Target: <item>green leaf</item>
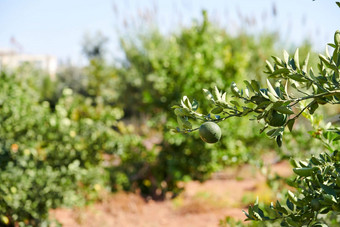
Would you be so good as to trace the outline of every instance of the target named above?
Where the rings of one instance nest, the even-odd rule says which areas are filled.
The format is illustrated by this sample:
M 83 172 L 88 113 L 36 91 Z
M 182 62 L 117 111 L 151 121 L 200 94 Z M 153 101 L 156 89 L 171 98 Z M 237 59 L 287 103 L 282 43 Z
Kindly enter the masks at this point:
M 223 110 L 223 108 L 219 106 L 218 106 L 211 110 L 211 113 L 216 114 L 218 114 L 222 112 Z
M 217 86 L 214 87 L 214 92 L 216 98 L 218 98 L 216 99 L 220 101 L 221 99 L 222 94 L 220 93 L 217 87 Z
M 183 101 L 182 99 L 181 102 L 181 106 L 184 108 L 188 108 L 184 102 Z
M 291 165 L 291 166 L 295 168 L 300 167 L 300 166 L 296 160 L 292 158 L 291 157 L 289 161 Z
M 340 9 L 340 2 L 336 2 L 336 3 Z
M 294 55 L 294 62 L 297 69 L 300 69 L 299 58 L 299 49 L 297 48 Z
M 297 205 L 298 201 L 298 198 L 293 194 L 295 193 L 292 193 L 289 189 L 288 192 L 288 197 L 291 202 L 296 205 Z
M 280 66 L 283 66 L 283 63 L 281 59 L 275 56 L 272 56 L 273 59 L 276 64 Z
M 269 92 L 268 94 L 267 94 L 270 100 L 270 101 L 275 102 L 279 101 L 278 100 L 273 94 Z
M 251 92 L 254 92 L 254 90 L 250 82 L 246 80 L 244 80 L 244 82 L 248 88 Z
M 293 169 L 294 173 L 295 173 L 300 176 L 305 177 L 311 176 L 313 173 L 314 169 L 309 167 L 302 167 L 300 168 L 295 168 Z
M 255 80 L 251 80 L 251 85 L 254 90 L 254 91 L 259 92 L 260 88 L 260 86 L 259 82 Z
M 248 213 L 251 219 L 255 218 L 254 217 L 254 212 L 253 207 L 249 205 L 248 209 Z
M 181 118 L 183 126 L 183 128 L 188 129 L 192 129 L 192 125 L 189 121 L 184 119 L 185 118 Z
M 278 217 L 277 213 L 274 209 L 267 207 L 265 207 L 265 211 L 267 212 L 269 217 L 272 219 L 276 219 Z
M 337 186 L 340 187 L 340 176 L 337 176 L 336 181 Z
M 175 115 L 182 117 L 190 114 L 191 113 L 187 110 L 189 109 L 183 108 L 178 108 L 174 110 Z
M 278 68 L 280 69 L 276 69 L 271 75 L 271 76 L 275 76 L 279 74 L 288 74 L 290 72 L 289 69 L 285 68 Z
M 246 215 L 249 220 L 253 220 L 252 219 L 248 213 L 242 209 L 242 212 Z M 247 220 L 247 219 L 246 218 L 246 220 Z
M 221 99 L 223 101 L 221 102 L 226 102 L 226 94 L 228 93 L 224 92 Z
M 275 98 L 279 98 L 278 97 L 275 90 L 268 79 L 265 81 L 267 82 L 268 90 L 269 91 L 268 95 L 270 98 L 269 94 L 271 93 Z
M 313 101 L 313 102 L 309 108 L 309 112 L 310 114 L 314 114 L 315 110 L 319 107 L 318 103 L 315 101 Z
M 283 106 L 285 105 L 283 101 L 278 101 L 272 104 L 275 104 L 273 105 L 273 109 L 274 109 L 278 107 Z
M 318 82 L 318 81 L 314 74 L 313 68 L 310 68 L 310 74 L 309 72 L 310 79 L 311 77 L 313 81 Z
M 268 136 L 271 137 L 274 137 L 272 135 L 274 134 L 277 129 L 272 129 L 266 132 L 267 137 Z
M 287 223 L 292 226 L 298 226 L 300 225 L 291 218 L 292 217 L 287 217 L 286 220 Z
M 259 91 L 262 96 L 267 99 L 269 99 L 268 94 L 267 96 L 268 92 L 264 91 L 264 89 L 260 89 Z
M 291 132 L 293 128 L 294 122 L 295 124 L 295 119 L 289 119 L 287 123 L 288 128 L 290 131 Z
M 307 82 L 308 80 L 301 76 L 303 75 L 296 73 L 293 74 L 288 74 L 287 76 L 292 79 L 299 82 Z
M 270 62 L 267 60 L 266 61 L 266 66 L 269 72 L 272 73 L 274 72 L 274 69 Z
M 192 110 L 195 111 L 198 109 L 199 105 L 199 103 L 194 99 L 192 103 Z
M 302 71 L 306 73 L 307 75 L 307 70 L 309 58 L 309 55 L 310 57 L 309 53 L 308 53 L 304 62 L 302 66 Z
M 240 106 L 240 105 L 237 101 L 233 100 L 231 100 L 230 103 L 234 104 L 236 106 Z
M 289 107 L 285 106 L 277 106 L 279 107 L 274 107 L 275 110 L 281 113 L 288 114 L 294 114 L 294 113 Z
M 328 194 L 324 194 L 323 196 L 323 200 L 327 203 L 329 204 L 336 203 L 337 203 L 337 201 L 333 195 Z M 322 202 L 321 200 L 320 202 Z
M 289 55 L 287 51 L 285 50 L 283 50 L 283 53 L 284 61 L 287 65 L 289 61 Z
M 309 165 L 308 162 L 300 160 L 299 163 L 302 167 L 307 167 Z
M 336 196 L 336 192 L 333 187 L 332 187 L 322 184 L 321 187 L 324 191 L 325 192 L 328 194 L 333 195 L 335 198 Z
M 328 49 L 327 44 L 325 47 L 325 53 L 327 58 L 330 58 L 329 50 Z
M 282 127 L 274 129 L 273 129 L 267 132 L 267 135 L 273 138 L 274 137 L 278 137 L 276 136 L 282 135 L 282 134 L 284 130 L 284 128 Z
M 203 91 L 205 95 L 208 100 L 213 102 L 214 104 L 215 101 L 213 96 L 209 90 L 205 89 L 203 89 Z
M 311 226 L 312 227 L 330 227 L 328 225 L 321 223 L 316 223 Z
M 184 128 L 183 125 L 182 121 L 182 117 L 178 116 L 177 117 L 177 122 L 179 126 L 180 130 L 182 130 Z
M 275 92 L 277 96 L 281 99 L 283 98 L 283 96 L 281 90 L 281 85 L 280 81 L 276 81 L 275 86 Z
M 282 135 L 278 135 L 276 138 L 276 142 L 279 147 L 283 146 L 282 145 Z
M 320 54 L 319 53 L 319 58 L 321 61 L 322 62 L 329 68 L 331 68 L 331 65 L 329 61 L 324 55 Z
M 244 90 L 247 97 L 248 99 L 249 97 L 249 88 L 247 86 L 245 90 Z
M 241 97 L 241 95 L 239 89 L 238 90 L 237 86 L 235 82 L 232 82 L 231 86 L 231 90 L 233 94 L 237 97 Z
M 185 106 L 184 104 L 184 108 L 186 106 L 190 111 L 192 108 L 192 106 L 188 97 L 186 96 L 184 96 L 183 99 L 182 106 L 184 101 Z
M 274 104 L 272 103 L 271 103 L 265 108 L 265 112 L 269 112 L 272 108 Z
M 281 205 L 279 202 L 280 201 L 277 201 L 275 207 L 277 211 L 287 215 L 288 214 L 287 210 L 283 207 Z
M 262 221 L 263 220 L 260 214 L 256 212 L 254 212 L 254 216 L 256 219 L 257 220 L 258 220 Z
M 179 127 L 181 130 L 184 129 L 192 129 L 192 125 L 189 121 L 182 117 L 178 116 L 177 115 L 177 120 Z
M 288 100 L 290 97 L 288 91 L 288 85 L 289 81 L 288 83 L 289 80 L 286 80 L 285 86 L 284 91 L 285 89 L 285 93 L 287 97 Z
M 310 162 L 314 164 L 314 165 L 318 165 L 322 164 L 316 157 L 312 156 L 310 160 Z

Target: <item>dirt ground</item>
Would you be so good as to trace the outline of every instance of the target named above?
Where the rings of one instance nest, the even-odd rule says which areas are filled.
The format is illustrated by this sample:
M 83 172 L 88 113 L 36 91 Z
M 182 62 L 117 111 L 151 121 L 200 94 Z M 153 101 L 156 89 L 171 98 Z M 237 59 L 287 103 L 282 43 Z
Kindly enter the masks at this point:
M 214 227 L 218 226 L 220 220 L 228 216 L 241 220 L 246 219 L 241 209 L 246 209 L 246 205 L 254 202 L 257 196 L 262 201 L 270 201 L 276 197 L 268 187 L 265 182 L 265 178 L 255 167 L 245 166 L 237 169 L 227 169 L 222 172 L 214 174 L 212 178 L 204 183 L 194 182 L 185 183 L 185 190 L 181 195 L 174 199 L 161 202 L 150 201 L 146 202 L 138 194 L 120 192 L 116 194 L 107 195 L 104 200 L 84 208 L 64 209 L 59 209 L 51 211 L 51 217 L 56 219 L 63 224 L 64 227 L 113 227 L 171 227 L 175 226 L 186 227 Z M 289 176 L 291 172 L 288 162 L 282 162 L 271 165 L 272 172 L 275 172 L 283 176 Z

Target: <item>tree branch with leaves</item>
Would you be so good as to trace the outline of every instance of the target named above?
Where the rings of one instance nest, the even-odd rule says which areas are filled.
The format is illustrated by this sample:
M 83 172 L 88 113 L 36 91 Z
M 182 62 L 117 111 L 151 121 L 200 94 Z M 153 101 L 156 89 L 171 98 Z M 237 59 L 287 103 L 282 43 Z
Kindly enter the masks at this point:
M 229 92 L 224 92 L 215 87 L 214 91 L 202 89 L 212 108 L 206 114 L 198 112 L 199 104 L 195 99 L 191 102 L 187 95 L 183 97 L 180 105 L 173 106 L 178 122 L 178 127 L 172 130 L 177 133 L 188 133 L 198 130 L 203 141 L 211 143 L 217 142 L 221 136 L 221 130 L 217 124 L 232 117 L 239 117 L 250 116 L 251 120 L 255 120 L 264 123 L 264 127 L 259 132 L 265 132 L 271 138 L 275 139 L 278 146 L 282 146 L 283 135 L 287 127 L 291 132 L 296 121 L 301 115 L 312 116 L 319 106 L 327 104 L 334 105 L 340 104 L 340 31 L 336 31 L 334 35 L 334 43 L 328 44 L 325 55 L 319 54 L 318 73 L 314 72 L 313 68 L 308 67 L 309 55 L 301 61 L 298 48 L 292 57 L 287 51 L 283 51 L 283 59 L 275 56 L 272 57 L 273 62 L 266 61 L 266 73 L 268 77 L 263 88 L 257 80 L 244 81 L 245 87 L 241 90 L 236 83 L 232 83 Z M 311 157 L 307 162 L 291 160 L 294 172 L 297 176 L 291 186 L 297 188 L 296 193 L 288 191 L 286 205 L 281 205 L 279 201 L 263 209 L 259 208 L 258 201 L 245 212 L 247 220 L 264 221 L 281 221 L 282 226 L 327 226 L 325 221 L 319 215 L 340 211 L 340 155 L 339 151 L 340 129 L 334 126 L 328 126 L 326 129 L 320 129 L 312 135 L 323 142 L 330 153 L 324 152 L 318 157 Z M 193 128 L 192 121 L 203 122 L 200 127 Z M 328 52 L 330 47 L 333 53 Z

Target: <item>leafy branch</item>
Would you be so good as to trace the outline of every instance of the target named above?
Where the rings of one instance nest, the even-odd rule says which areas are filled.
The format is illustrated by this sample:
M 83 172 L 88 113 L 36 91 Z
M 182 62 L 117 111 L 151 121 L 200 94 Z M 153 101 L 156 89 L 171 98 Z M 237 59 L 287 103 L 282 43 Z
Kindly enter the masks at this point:
M 319 106 L 327 103 L 332 104 L 340 104 L 340 76 L 339 31 L 335 32 L 334 44 L 327 44 L 334 49 L 331 57 L 327 51 L 326 57 L 320 54 L 319 57 L 320 61 L 318 65 L 319 75 L 315 76 L 313 69 L 308 67 L 309 56 L 308 54 L 300 67 L 299 50 L 297 49 L 292 58 L 285 50 L 283 53 L 283 59 L 273 56 L 274 63 L 272 65 L 268 60 L 266 65 L 268 77 L 266 87 L 262 89 L 258 81 L 253 80 L 249 81 L 245 80 L 245 88 L 240 90 L 234 81 L 230 87 L 230 93 L 219 91 L 216 86 L 213 93 L 206 89 L 202 89 L 207 99 L 213 107 L 207 114 L 197 113 L 199 105 L 197 101 L 190 102 L 188 97 L 184 95 L 180 105 L 173 106 L 179 126 L 173 131 L 178 132 L 186 133 L 198 130 L 199 128 L 193 128 L 189 118 L 199 121 L 211 121 L 217 123 L 226 120 L 231 117 L 241 117 L 252 114 L 258 122 L 262 120 L 266 123 L 260 131 L 261 133 L 270 128 L 275 128 L 266 132 L 270 137 L 276 139 L 277 144 L 281 146 L 284 129 L 287 125 L 291 132 L 295 121 L 307 109 L 311 115 Z M 305 100 L 309 100 L 313 100 L 300 111 L 296 113 L 294 111 L 296 105 Z M 299 97 L 293 97 L 297 94 L 303 94 Z M 271 83 L 271 79 L 275 79 L 275 83 Z
M 251 114 L 259 121 L 263 120 L 265 124 L 260 133 L 265 131 L 268 136 L 276 140 L 278 147 L 282 145 L 283 134 L 287 126 L 291 132 L 296 119 L 302 115 L 309 117 L 323 104 L 340 104 L 340 31 L 336 31 L 334 37 L 334 44 L 327 44 L 334 50 L 331 56 L 326 47 L 326 56 L 319 54 L 318 75 L 316 76 L 312 68 L 308 68 L 309 54 L 304 60 L 300 67 L 299 53 L 298 48 L 292 58 L 285 50 L 283 54 L 283 59 L 273 56 L 274 63 L 266 62 L 268 78 L 266 87 L 262 88 L 256 80 L 244 81 L 246 88 L 240 90 L 235 83 L 231 83 L 230 90 L 231 95 L 220 91 L 215 87 L 214 94 L 207 90 L 203 89 L 207 99 L 213 107 L 208 114 L 197 113 L 198 107 L 198 102 L 190 103 L 189 98 L 184 96 L 180 106 L 174 106 L 179 125 L 175 132 L 187 133 L 201 128 L 192 129 L 189 119 L 204 121 L 220 122 L 232 117 L 241 117 Z M 285 206 L 278 201 L 262 208 L 257 201 L 244 212 L 248 220 L 257 221 L 280 221 L 282 226 L 300 226 L 323 227 L 328 225 L 321 215 L 332 213 L 339 214 L 340 210 L 340 150 L 340 128 L 326 126 L 324 129 L 319 128 L 312 133 L 313 137 L 320 139 L 331 153 L 323 153 L 316 157 L 311 157 L 308 162 L 291 160 L 290 162 L 297 177 L 294 181 L 289 182 L 290 186 L 296 189 L 295 193 L 288 191 Z M 305 106 L 305 100 L 312 100 Z M 294 107 L 300 103 L 300 110 Z M 301 96 L 294 97 L 297 93 Z M 273 84 L 270 80 L 275 80 Z

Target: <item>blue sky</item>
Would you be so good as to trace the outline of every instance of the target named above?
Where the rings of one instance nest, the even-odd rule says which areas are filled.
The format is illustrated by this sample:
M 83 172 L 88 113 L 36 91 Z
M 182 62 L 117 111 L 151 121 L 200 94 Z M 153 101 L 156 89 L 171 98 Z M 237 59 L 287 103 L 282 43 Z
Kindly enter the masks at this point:
M 340 10 L 332 0 L 284 0 L 186 0 L 175 0 L 171 1 L 161 0 L 96 0 L 0 0 L 0 48 L 13 46 L 10 41 L 13 36 L 23 47 L 24 53 L 43 54 L 52 54 L 63 60 L 69 58 L 76 63 L 81 62 L 81 43 L 85 33 L 93 33 L 99 31 L 109 38 L 109 54 L 114 57 L 119 55 L 118 38 L 126 28 L 123 21 L 127 21 L 129 25 L 141 23 L 139 15 L 147 9 L 151 12 L 153 23 L 158 25 L 163 32 L 176 30 L 179 24 L 186 25 L 190 24 L 193 18 L 200 18 L 201 10 L 206 9 L 210 17 L 232 33 L 243 27 L 244 23 L 240 21 L 239 16 L 253 18 L 257 21 L 256 26 L 246 27 L 253 32 L 264 30 L 280 31 L 282 42 L 287 45 L 293 43 L 297 44 L 306 39 L 313 43 L 316 49 L 323 50 L 325 43 L 333 40 L 334 31 L 340 28 Z M 273 16 L 273 4 L 277 12 L 276 18 Z

